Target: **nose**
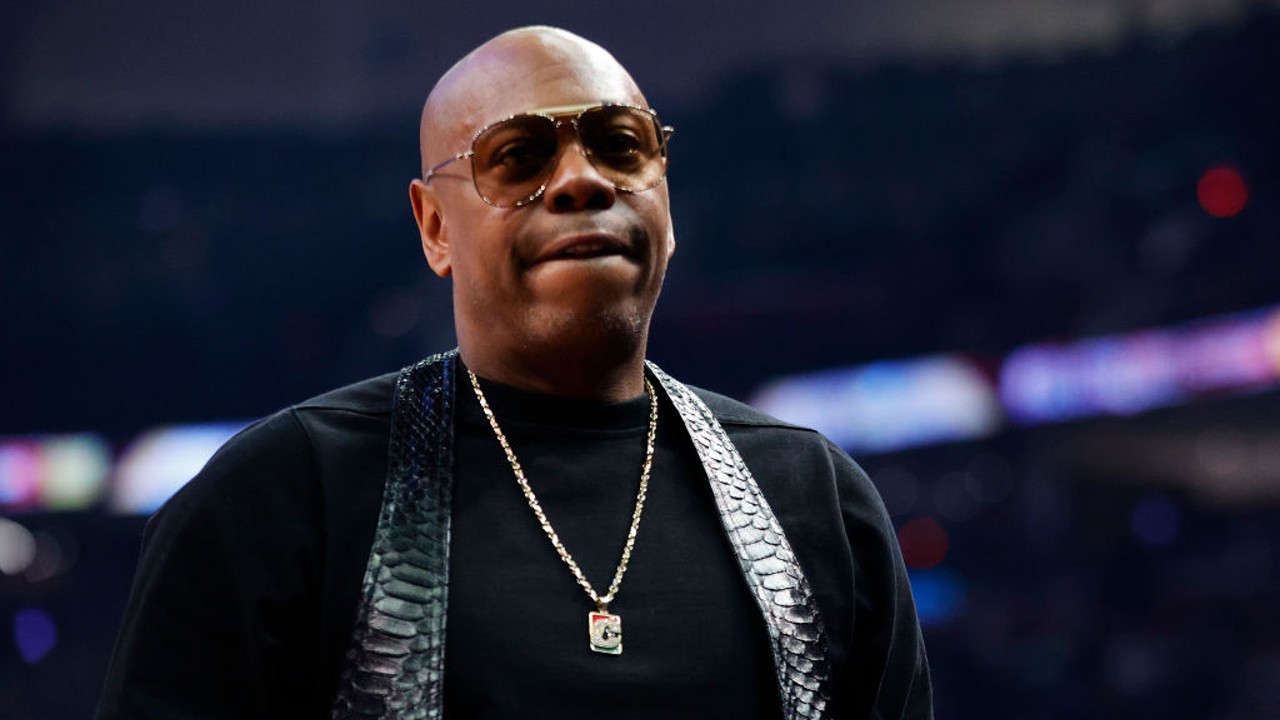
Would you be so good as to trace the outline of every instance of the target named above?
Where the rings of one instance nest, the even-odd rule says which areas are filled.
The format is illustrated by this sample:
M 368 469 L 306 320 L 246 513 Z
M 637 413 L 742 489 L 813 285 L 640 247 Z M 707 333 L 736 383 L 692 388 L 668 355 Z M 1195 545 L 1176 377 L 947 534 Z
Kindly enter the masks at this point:
M 556 212 L 569 212 L 606 209 L 614 204 L 618 192 L 615 186 L 600 174 L 586 156 L 575 132 L 571 127 L 562 130 L 568 130 L 569 137 L 560 145 L 556 166 L 547 181 L 542 199 L 547 209 Z

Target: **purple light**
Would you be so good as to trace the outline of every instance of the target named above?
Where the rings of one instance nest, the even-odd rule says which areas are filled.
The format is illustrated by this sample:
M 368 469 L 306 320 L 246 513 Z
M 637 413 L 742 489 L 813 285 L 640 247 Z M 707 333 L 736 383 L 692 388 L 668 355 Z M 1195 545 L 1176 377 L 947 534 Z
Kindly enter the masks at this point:
M 14 634 L 19 653 L 28 664 L 36 664 L 52 651 L 57 641 L 57 629 L 52 617 L 42 609 L 27 609 L 18 611 L 14 618 Z

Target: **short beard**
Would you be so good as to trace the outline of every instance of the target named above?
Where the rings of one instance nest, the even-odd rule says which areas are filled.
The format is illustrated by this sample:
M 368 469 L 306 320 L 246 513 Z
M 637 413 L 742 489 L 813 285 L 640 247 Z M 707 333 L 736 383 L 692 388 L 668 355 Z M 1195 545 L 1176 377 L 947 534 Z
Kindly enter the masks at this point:
M 606 367 L 626 362 L 638 353 L 642 355 L 647 339 L 650 314 L 638 308 L 628 307 L 621 308 L 613 307 L 606 309 L 593 309 L 588 311 L 540 310 L 527 320 L 530 331 L 525 336 L 526 349 L 537 355 L 557 354 L 561 362 L 579 362 L 585 367 Z

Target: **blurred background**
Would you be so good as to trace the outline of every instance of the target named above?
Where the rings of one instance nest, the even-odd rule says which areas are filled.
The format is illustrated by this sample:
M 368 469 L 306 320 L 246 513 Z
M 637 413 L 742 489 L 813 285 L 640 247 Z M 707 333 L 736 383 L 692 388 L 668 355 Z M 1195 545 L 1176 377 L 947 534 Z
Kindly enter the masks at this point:
M 146 516 L 240 426 L 290 403 L 453 346 L 449 287 L 424 266 L 406 190 L 417 171 L 417 112 L 434 79 L 462 54 L 501 29 L 533 22 L 558 24 L 604 44 L 628 67 L 676 134 L 669 177 L 679 245 L 654 325 L 650 355 L 674 375 L 827 432 L 867 467 L 892 512 L 926 626 L 939 718 L 1280 718 L 1280 278 L 1280 3 L 1273 0 L 899 0 L 610 4 L 358 2 L 17 0 L 0 9 L 0 696 L 4 720 L 86 717 L 93 708 L 124 605 Z

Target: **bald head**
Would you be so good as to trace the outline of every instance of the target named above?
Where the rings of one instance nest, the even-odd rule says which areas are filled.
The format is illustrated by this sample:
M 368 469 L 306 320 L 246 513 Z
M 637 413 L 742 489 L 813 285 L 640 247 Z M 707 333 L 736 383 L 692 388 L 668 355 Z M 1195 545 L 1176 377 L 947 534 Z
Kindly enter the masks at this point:
M 489 40 L 458 61 L 436 84 L 424 104 L 420 127 L 420 146 L 423 170 L 455 154 L 466 151 L 470 138 L 480 129 L 497 119 L 532 109 L 604 101 L 647 106 L 644 96 L 625 69 L 602 47 L 568 31 L 546 26 L 531 26 L 509 30 Z
M 649 106 L 627 71 L 604 48 L 565 31 L 541 26 L 513 30 L 491 39 L 459 61 L 437 82 L 424 107 L 421 125 L 423 176 L 410 182 L 410 197 L 428 264 L 435 273 L 452 281 L 455 325 L 463 361 L 479 376 L 542 392 L 615 401 L 636 397 L 643 392 L 643 363 L 649 324 L 675 242 L 665 178 L 665 146 L 634 167 L 626 163 L 632 143 L 653 150 L 658 119 L 642 111 L 604 110 L 605 106 Z M 521 202 L 493 202 L 478 185 L 477 173 L 504 189 L 518 188 L 533 193 Z M 527 122 L 500 123 L 519 114 L 555 116 L 554 145 L 534 133 Z M 481 130 L 493 125 L 480 159 L 457 163 Z M 617 182 L 654 169 L 636 189 L 626 189 Z M 589 152 L 592 143 L 604 143 L 602 153 Z M 580 121 L 590 128 L 585 139 Z

